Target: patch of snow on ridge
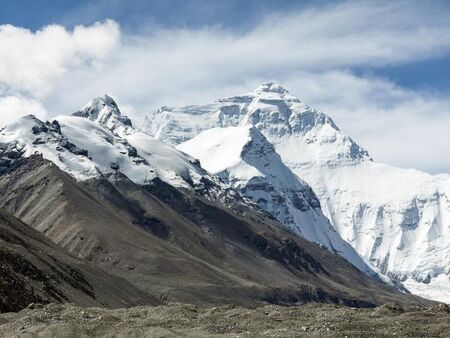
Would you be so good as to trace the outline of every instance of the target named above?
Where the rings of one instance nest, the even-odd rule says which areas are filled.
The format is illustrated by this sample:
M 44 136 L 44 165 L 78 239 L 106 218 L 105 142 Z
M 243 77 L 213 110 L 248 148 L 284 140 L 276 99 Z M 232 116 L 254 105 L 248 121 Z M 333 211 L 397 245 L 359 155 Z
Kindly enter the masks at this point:
M 81 147 L 88 150 L 89 156 L 100 172 L 105 174 L 114 172 L 117 170 L 123 173 L 133 181 L 139 184 L 143 184 L 156 176 L 155 169 L 147 163 L 141 158 L 129 155 L 133 152 L 132 146 L 122 139 L 118 137 L 97 123 L 83 118 L 72 116 L 60 116 L 56 118 L 60 123 L 63 134 L 65 135 L 76 144 Z
M 252 141 L 251 130 L 246 127 L 243 128 L 232 127 L 228 128 L 216 128 L 208 130 L 198 136 L 194 139 L 178 146 L 178 149 L 200 160 L 201 165 L 211 173 L 218 174 L 226 170 L 230 173 L 229 180 L 233 181 L 238 180 L 247 181 L 256 176 L 263 176 L 263 174 L 255 167 L 248 164 L 242 160 L 241 155 L 243 149 L 248 143 Z
M 45 123 L 32 115 L 27 115 L 20 118 L 2 129 L 0 133 L 0 151 L 2 154 L 2 160 L 7 165 L 9 161 L 21 156 L 28 157 L 36 154 L 40 154 L 46 159 L 56 164 L 62 170 L 70 174 L 78 180 L 86 180 L 100 176 L 96 166 L 86 155 L 85 150 L 79 148 L 62 135 L 59 122 L 55 121 Z
M 156 177 L 176 186 L 188 186 L 187 180 L 203 175 L 203 171 L 192 163 L 192 159 L 181 153 L 174 148 L 159 141 L 143 133 L 129 129 L 124 138 L 121 137 L 95 122 L 74 116 L 61 116 L 57 118 L 60 121 L 63 133 L 82 147 L 88 150 L 92 159 L 102 173 L 113 172 L 111 165 L 116 165 L 118 170 L 136 183 L 143 184 Z

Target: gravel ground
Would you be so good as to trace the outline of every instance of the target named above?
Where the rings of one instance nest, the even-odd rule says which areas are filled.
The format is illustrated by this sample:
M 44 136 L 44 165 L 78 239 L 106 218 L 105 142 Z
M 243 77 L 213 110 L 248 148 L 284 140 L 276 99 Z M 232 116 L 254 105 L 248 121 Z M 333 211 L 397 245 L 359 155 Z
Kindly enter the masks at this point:
M 450 337 L 450 308 L 444 304 L 431 307 L 403 307 L 388 303 L 376 309 L 359 309 L 330 305 L 312 304 L 296 307 L 266 306 L 253 309 L 232 306 L 212 307 L 201 307 L 183 304 L 175 304 L 153 307 L 139 307 L 127 309 L 111 310 L 96 308 L 83 308 L 72 305 L 51 304 L 46 306 L 32 305 L 20 312 L 0 314 L 0 337 L 191 337 L 312 337 Z

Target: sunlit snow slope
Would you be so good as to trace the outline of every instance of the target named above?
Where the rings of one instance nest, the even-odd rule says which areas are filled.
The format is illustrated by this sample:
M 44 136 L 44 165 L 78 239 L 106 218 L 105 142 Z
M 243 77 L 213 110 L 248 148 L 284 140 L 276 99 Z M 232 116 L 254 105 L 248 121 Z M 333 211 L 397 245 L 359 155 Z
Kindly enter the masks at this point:
M 214 174 L 218 175 L 226 182 L 230 184 L 244 195 L 252 200 L 282 223 L 310 241 L 321 244 L 331 250 L 339 253 L 362 271 L 369 273 L 374 273 L 364 262 L 356 251 L 345 241 L 341 237 L 332 226 L 327 218 L 322 214 L 319 201 L 314 193 L 307 183 L 298 178 L 292 171 L 283 164 L 280 157 L 276 152 L 273 146 L 261 133 L 257 128 L 250 126 L 241 127 L 213 128 L 178 146 L 179 149 L 199 159 L 202 167 Z
M 411 291 L 439 300 L 450 301 L 450 295 L 444 291 L 450 287 L 450 175 L 430 175 L 420 171 L 403 169 L 373 162 L 368 153 L 337 127 L 330 117 L 311 108 L 293 96 L 285 88 L 273 83 L 266 83 L 250 93 L 216 101 L 210 104 L 179 107 L 163 107 L 147 116 L 144 128 L 157 138 L 175 144 L 180 144 L 213 127 L 244 126 L 249 125 L 257 127 L 274 146 L 286 166 L 310 185 L 320 200 L 323 211 L 344 239 L 348 241 L 361 255 L 384 273 L 404 281 Z
M 143 184 L 157 177 L 170 184 L 176 186 L 189 188 L 193 183 L 199 180 L 207 173 L 194 163 L 194 159 L 168 145 L 134 129 L 129 119 L 121 115 L 114 101 L 107 95 L 103 98 L 97 98 L 73 116 L 58 116 L 52 122 L 42 121 L 31 115 L 23 117 L 0 130 L 0 171 L 2 164 L 7 165 L 16 158 L 23 156 L 27 157 L 37 153 L 56 164 L 59 168 L 81 181 L 97 177 L 101 174 L 113 174 L 120 171 L 136 183 Z

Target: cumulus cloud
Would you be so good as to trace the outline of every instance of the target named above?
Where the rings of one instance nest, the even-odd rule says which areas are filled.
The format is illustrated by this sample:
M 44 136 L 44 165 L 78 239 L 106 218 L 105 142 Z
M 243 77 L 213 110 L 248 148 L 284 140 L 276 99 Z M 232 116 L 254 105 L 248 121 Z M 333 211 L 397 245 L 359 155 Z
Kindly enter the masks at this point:
M 56 25 L 47 26 L 33 33 L 28 29 L 5 25 L 0 26 L 0 45 L 4 47 L 0 49 L 0 81 L 12 91 L 23 92 L 36 97 L 45 97 L 53 92 L 55 81 L 62 78 L 69 71 L 79 67 L 92 68 L 95 62 L 104 58 L 115 48 L 119 38 L 119 27 L 115 22 L 108 20 L 102 23 L 97 23 L 89 27 L 77 26 L 72 31 L 68 31 L 64 27 Z
M 330 114 L 343 129 L 368 149 L 377 160 L 408 167 L 412 166 L 433 171 L 450 170 L 448 159 L 450 136 L 445 136 L 442 126 L 449 122 L 448 114 L 449 104 L 448 99 L 425 92 L 408 90 L 382 78 L 357 76 L 351 71 L 356 67 L 375 68 L 429 59 L 449 54 L 450 48 L 449 9 L 429 6 L 424 3 L 396 2 L 350 2 L 307 9 L 294 13 L 280 13 L 264 18 L 252 29 L 240 32 L 211 27 L 200 29 L 163 29 L 153 28 L 138 34 L 121 33 L 119 25 L 111 20 L 85 27 L 77 26 L 71 32 L 60 26 L 47 26 L 36 32 L 10 26 L 0 26 L 0 45 L 10 47 L 0 50 L 0 64 L 7 66 L 0 68 L 0 82 L 5 88 L 3 95 L 19 95 L 42 103 L 50 115 L 73 112 L 91 98 L 107 92 L 114 96 L 135 116 L 164 104 L 170 105 L 206 102 L 213 99 L 249 91 L 263 81 L 274 80 L 284 85 L 300 98 Z M 411 146 L 406 149 L 399 140 L 408 140 Z M 0 109 L 0 123 L 5 121 L 4 109 Z

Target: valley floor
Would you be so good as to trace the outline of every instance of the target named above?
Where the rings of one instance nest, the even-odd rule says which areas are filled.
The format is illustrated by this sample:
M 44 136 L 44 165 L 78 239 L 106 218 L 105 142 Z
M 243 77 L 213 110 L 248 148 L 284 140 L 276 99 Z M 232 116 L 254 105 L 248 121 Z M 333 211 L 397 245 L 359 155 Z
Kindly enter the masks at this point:
M 296 307 L 266 306 L 253 309 L 248 309 L 232 306 L 210 307 L 200 307 L 192 305 L 175 304 L 153 307 L 139 307 L 127 309 L 110 310 L 97 308 L 82 308 L 71 305 L 50 304 L 45 306 L 32 305 L 18 313 L 0 314 L 0 337 L 181 337 L 307 337 L 311 336 L 334 337 L 450 337 L 450 308 L 444 304 L 431 307 L 402 307 L 390 304 L 374 309 L 359 309 L 330 305 L 312 304 Z

